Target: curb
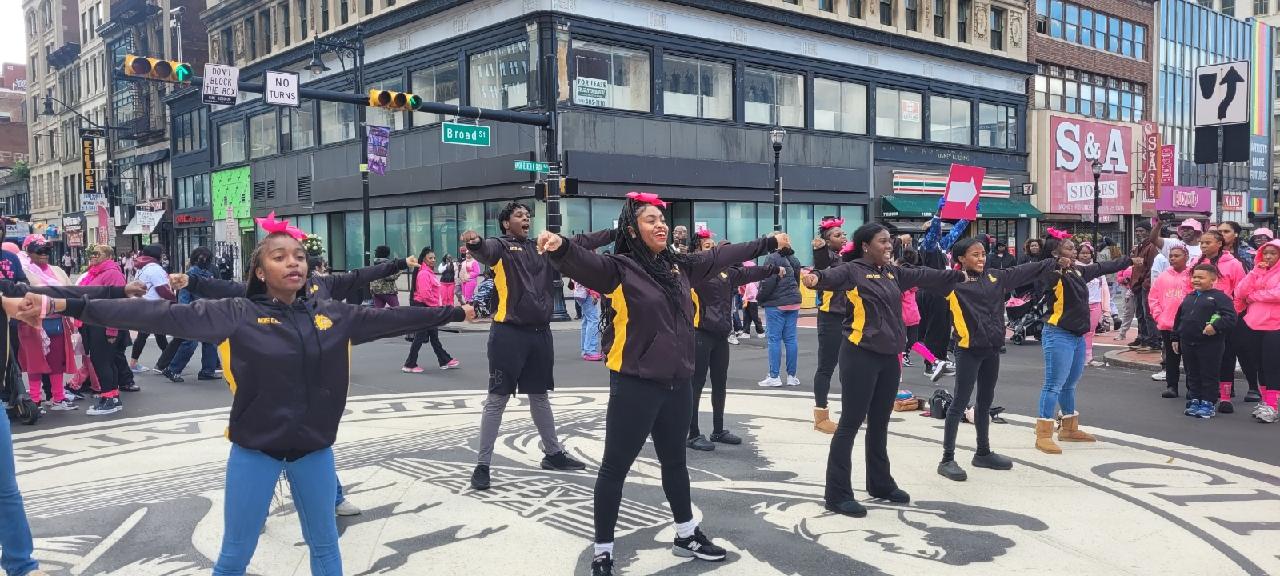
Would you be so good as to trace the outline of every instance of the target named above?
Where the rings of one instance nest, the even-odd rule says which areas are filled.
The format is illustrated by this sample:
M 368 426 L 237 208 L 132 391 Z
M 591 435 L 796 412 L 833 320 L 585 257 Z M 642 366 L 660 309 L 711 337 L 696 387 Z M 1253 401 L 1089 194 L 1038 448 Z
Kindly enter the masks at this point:
M 1159 371 L 1161 367 L 1159 355 L 1152 355 L 1156 358 L 1156 362 L 1144 362 L 1122 357 L 1122 355 L 1128 353 L 1128 350 L 1119 350 L 1110 352 L 1104 355 L 1109 365 L 1118 367 Z

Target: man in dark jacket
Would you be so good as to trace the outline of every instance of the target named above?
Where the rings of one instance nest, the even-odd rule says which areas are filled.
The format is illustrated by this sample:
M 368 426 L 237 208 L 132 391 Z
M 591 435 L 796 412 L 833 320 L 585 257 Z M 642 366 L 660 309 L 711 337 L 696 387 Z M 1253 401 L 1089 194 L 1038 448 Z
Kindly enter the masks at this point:
M 1016 257 L 1009 253 L 1007 244 L 1003 242 L 996 243 L 996 251 L 988 262 L 988 267 L 992 269 L 996 269 L 1000 270 L 1014 267 L 1017 262 Z
M 764 387 L 799 386 L 800 382 L 796 375 L 798 371 L 797 327 L 802 294 L 799 289 L 800 263 L 790 248 L 785 248 L 769 256 L 765 264 L 786 270 L 785 274 L 770 277 L 760 282 L 758 302 L 765 311 L 769 366 L 768 376 L 758 384 Z M 786 352 L 787 377 L 784 381 L 780 376 L 781 358 L 784 344 Z
M 1139 329 L 1137 338 L 1128 345 L 1132 348 L 1147 351 L 1164 349 L 1148 304 L 1148 297 L 1152 283 L 1151 267 L 1160 251 L 1151 238 L 1151 224 L 1145 220 L 1135 225 L 1135 239 L 1138 243 L 1131 256 L 1142 258 L 1142 265 L 1133 265 L 1131 279 L 1131 289 L 1135 304 L 1135 316 Z

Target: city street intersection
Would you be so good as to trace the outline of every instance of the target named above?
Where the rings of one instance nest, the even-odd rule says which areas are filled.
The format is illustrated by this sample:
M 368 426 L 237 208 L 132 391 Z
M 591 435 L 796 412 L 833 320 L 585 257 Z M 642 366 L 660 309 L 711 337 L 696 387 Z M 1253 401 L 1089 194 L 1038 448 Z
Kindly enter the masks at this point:
M 746 443 L 688 454 L 694 504 L 705 531 L 731 552 L 723 564 L 683 561 L 669 552 L 673 531 L 653 451 L 647 447 L 629 475 L 618 529 L 617 554 L 621 574 L 788 575 L 1026 573 L 1121 574 L 1280 574 L 1275 537 L 1280 528 L 1280 453 L 1274 441 L 1280 428 L 1257 425 L 1246 412 L 1199 422 L 1181 415 L 1181 401 L 1158 398 L 1163 387 L 1141 370 L 1090 367 L 1080 387 L 1083 424 L 1101 439 L 1097 444 L 1063 444 L 1064 455 L 1048 456 L 1033 449 L 1030 414 L 1040 386 L 1041 363 L 1038 346 L 1009 347 L 997 395 L 1010 423 L 992 425 L 992 446 L 1017 462 L 1009 473 L 975 469 L 968 464 L 974 442 L 971 426 L 961 428 L 959 462 L 971 472 L 967 483 L 948 482 L 934 472 L 940 454 L 941 422 L 915 412 L 897 413 L 889 430 L 895 477 L 914 499 L 908 507 L 868 501 L 869 517 L 857 520 L 825 513 L 821 505 L 828 437 L 812 430 L 810 385 L 817 343 L 812 330 L 801 330 L 800 389 L 760 389 L 766 356 L 758 339 L 733 348 L 727 423 Z M 564 473 L 540 470 L 538 436 L 522 404 L 509 408 L 495 456 L 493 490 L 475 493 L 468 486 L 485 382 L 485 332 L 442 335 L 446 346 L 463 363 L 460 370 L 411 375 L 398 371 L 408 345 L 397 338 L 355 348 L 351 396 L 335 449 L 340 479 L 363 515 L 339 519 L 345 574 L 583 574 L 589 565 L 594 474 L 602 452 L 607 383 L 605 367 L 576 358 L 577 331 L 556 332 L 558 388 L 552 398 L 562 441 L 588 471 Z M 49 414 L 36 427 L 14 426 L 19 478 L 36 537 L 37 556 L 53 574 L 133 576 L 208 574 L 221 539 L 227 388 L 220 382 L 173 383 L 150 373 L 137 378 L 144 391 L 126 396 L 126 411 L 99 421 L 78 412 Z M 306 549 L 283 481 L 250 572 L 265 576 L 309 574 Z M 934 390 L 917 368 L 908 368 L 904 387 L 926 398 Z M 857 446 L 854 485 L 862 499 L 862 448 Z

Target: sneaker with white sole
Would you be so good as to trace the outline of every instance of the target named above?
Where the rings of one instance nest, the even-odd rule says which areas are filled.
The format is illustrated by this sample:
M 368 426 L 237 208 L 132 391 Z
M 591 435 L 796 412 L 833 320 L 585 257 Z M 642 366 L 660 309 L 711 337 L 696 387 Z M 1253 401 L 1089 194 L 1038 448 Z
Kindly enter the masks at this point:
M 1166 375 L 1166 371 L 1162 370 L 1162 371 L 1155 373 L 1151 374 L 1150 378 L 1154 381 L 1166 381 L 1167 376 Z
M 1280 420 L 1280 412 L 1268 405 L 1263 405 L 1262 409 L 1255 415 L 1255 419 L 1261 423 L 1275 423 Z
M 796 376 L 792 375 L 787 378 L 785 384 L 786 386 L 797 387 L 801 385 L 800 380 Z
M 955 375 L 956 371 L 954 362 L 948 360 L 943 362 L 943 371 L 944 375 Z
M 450 361 L 440 367 L 441 370 L 445 370 L 456 369 L 460 367 L 460 361 L 456 359 L 451 359 Z
M 418 366 L 404 366 L 400 369 L 405 373 L 419 374 L 425 371 L 422 367 Z
M 937 382 L 943 375 L 945 371 L 945 362 L 936 362 L 930 371 L 926 372 L 926 374 L 932 382 Z
M 728 343 L 732 345 L 737 345 L 740 343 L 738 338 L 735 334 L 731 333 L 727 338 Z
M 676 537 L 672 549 L 673 554 L 680 557 L 693 558 L 709 561 L 723 561 L 727 555 L 724 549 L 713 544 L 709 538 L 705 536 L 699 528 L 695 528 L 694 534 L 687 538 Z
M 49 409 L 53 411 L 70 411 L 79 409 L 70 399 L 65 399 L 60 402 L 53 402 Z
M 335 509 L 336 516 L 354 516 L 362 514 L 362 509 L 348 501 L 344 499 L 342 502 L 338 503 Z
M 97 403 L 86 411 L 86 415 L 92 416 L 107 415 L 121 411 L 123 408 L 122 404 L 118 397 L 106 398 L 98 398 Z
M 784 385 L 781 379 L 777 377 L 769 377 L 757 383 L 759 387 L 780 387 Z
M 1104 362 L 1099 360 L 1091 360 L 1088 364 L 1088 366 L 1093 367 L 1105 367 L 1108 365 Z

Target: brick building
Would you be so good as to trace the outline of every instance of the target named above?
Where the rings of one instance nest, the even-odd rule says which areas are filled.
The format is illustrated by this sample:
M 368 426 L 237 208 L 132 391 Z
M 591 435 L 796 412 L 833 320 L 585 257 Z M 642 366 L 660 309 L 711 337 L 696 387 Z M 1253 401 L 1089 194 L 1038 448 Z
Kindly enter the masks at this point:
M 1141 214 L 1146 187 L 1142 165 L 1144 123 L 1150 131 L 1154 102 L 1153 63 L 1156 35 L 1154 7 L 1150 0 L 1034 0 L 1029 6 L 1035 16 L 1028 25 L 1028 58 L 1038 69 L 1028 88 L 1032 109 L 1029 115 L 1029 168 L 1036 183 L 1036 206 L 1045 213 L 1043 219 L 1062 229 L 1080 227 L 1082 232 L 1091 232 L 1094 188 L 1093 161 L 1103 164 L 1098 186 L 1102 197 L 1102 235 L 1114 237 Z
M 4 63 L 0 65 L 0 90 L 9 90 L 21 92 L 25 92 L 27 79 L 26 76 L 27 68 L 25 64 Z

